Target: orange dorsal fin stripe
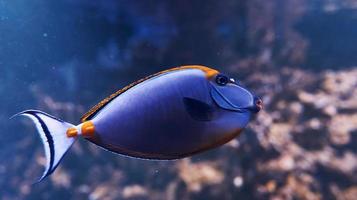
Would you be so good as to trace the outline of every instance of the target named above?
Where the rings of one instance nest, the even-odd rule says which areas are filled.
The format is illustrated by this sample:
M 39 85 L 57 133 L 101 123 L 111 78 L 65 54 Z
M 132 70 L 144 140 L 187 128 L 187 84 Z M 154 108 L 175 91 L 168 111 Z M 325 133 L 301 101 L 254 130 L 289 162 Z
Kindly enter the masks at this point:
M 205 73 L 207 78 L 210 78 L 219 73 L 217 70 L 212 69 L 208 67 L 197 65 L 187 65 L 189 66 L 185 66 L 177 67 L 165 70 L 146 77 L 135 82 L 130 84 L 127 86 L 119 90 L 103 100 L 93 107 L 86 113 L 82 116 L 81 121 L 84 122 L 91 119 L 98 112 L 106 105 L 110 102 L 115 98 L 129 89 L 140 83 L 152 78 L 169 72 L 181 70 L 186 69 L 197 69 L 201 70 Z

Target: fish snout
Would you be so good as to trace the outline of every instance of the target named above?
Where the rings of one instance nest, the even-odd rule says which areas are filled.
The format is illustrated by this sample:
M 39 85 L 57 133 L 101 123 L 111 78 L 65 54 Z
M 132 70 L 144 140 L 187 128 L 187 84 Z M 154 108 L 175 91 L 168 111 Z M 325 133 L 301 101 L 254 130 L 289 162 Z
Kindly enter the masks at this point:
M 253 104 L 254 104 L 251 108 L 250 110 L 255 113 L 258 113 L 262 108 L 263 110 L 263 100 L 262 102 L 261 98 L 257 97 L 254 97 Z

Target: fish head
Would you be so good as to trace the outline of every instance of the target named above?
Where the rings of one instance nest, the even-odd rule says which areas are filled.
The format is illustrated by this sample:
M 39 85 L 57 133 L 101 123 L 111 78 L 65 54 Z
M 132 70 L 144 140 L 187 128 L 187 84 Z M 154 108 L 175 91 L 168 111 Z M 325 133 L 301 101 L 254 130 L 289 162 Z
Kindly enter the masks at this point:
M 218 73 L 213 77 L 209 80 L 211 88 L 210 94 L 216 104 L 222 109 L 229 111 L 237 112 L 241 113 L 245 113 L 249 115 L 257 113 L 261 110 L 263 106 L 263 102 L 260 98 L 256 96 L 233 79 L 222 73 Z

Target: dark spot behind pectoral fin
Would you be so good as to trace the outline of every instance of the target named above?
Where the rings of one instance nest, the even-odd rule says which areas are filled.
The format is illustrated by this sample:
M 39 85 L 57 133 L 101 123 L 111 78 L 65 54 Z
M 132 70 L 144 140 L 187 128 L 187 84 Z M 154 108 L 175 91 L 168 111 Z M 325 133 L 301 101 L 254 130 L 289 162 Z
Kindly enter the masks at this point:
M 183 100 L 184 105 L 187 112 L 193 119 L 200 121 L 211 121 L 213 117 L 214 109 L 213 107 L 206 103 L 202 101 L 195 99 L 187 97 L 184 97 Z

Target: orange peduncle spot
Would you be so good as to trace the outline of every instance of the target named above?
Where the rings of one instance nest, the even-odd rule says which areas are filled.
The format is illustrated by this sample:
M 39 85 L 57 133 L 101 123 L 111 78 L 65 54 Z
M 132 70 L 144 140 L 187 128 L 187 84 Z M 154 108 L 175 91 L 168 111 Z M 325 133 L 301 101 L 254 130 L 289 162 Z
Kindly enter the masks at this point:
M 94 136 L 95 131 L 95 127 L 93 123 L 94 122 L 88 121 L 87 121 L 83 123 L 81 128 L 81 132 L 83 136 L 83 137 L 88 138 L 90 138 Z
M 67 137 L 70 137 L 68 138 L 72 137 L 76 137 L 78 134 L 78 132 L 76 128 L 72 127 L 70 128 L 68 128 L 66 132 Z

